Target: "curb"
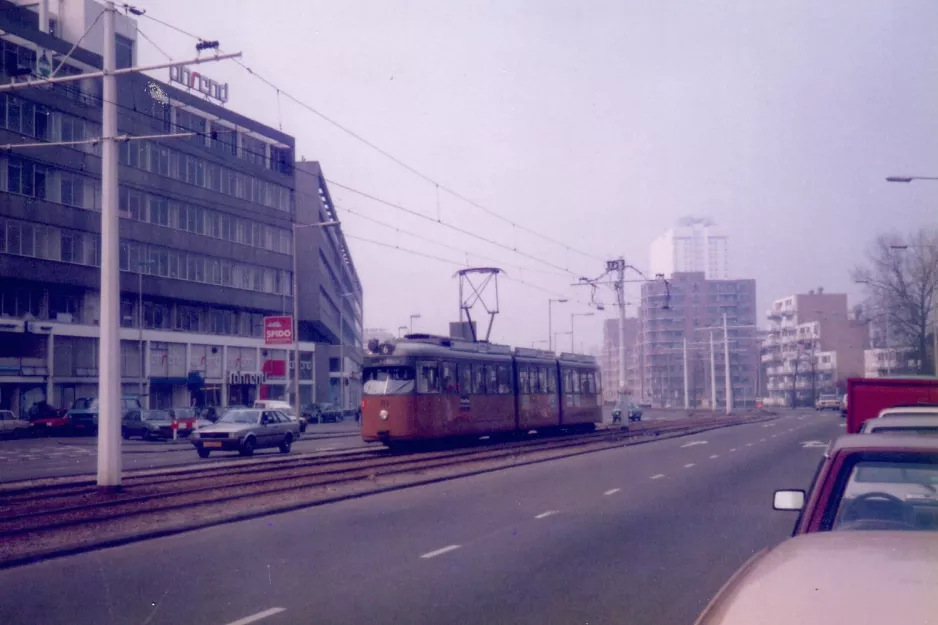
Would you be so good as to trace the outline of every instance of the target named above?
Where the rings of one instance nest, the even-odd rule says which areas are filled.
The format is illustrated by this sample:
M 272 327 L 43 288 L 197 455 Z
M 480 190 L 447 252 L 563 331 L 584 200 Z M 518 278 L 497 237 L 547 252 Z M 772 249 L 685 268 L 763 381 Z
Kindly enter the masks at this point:
M 657 435 L 649 435 L 645 440 L 617 442 L 609 446 L 597 449 L 574 451 L 554 457 L 521 461 L 508 466 L 483 468 L 453 475 L 429 478 L 404 484 L 384 486 L 363 492 L 334 496 L 315 501 L 282 505 L 270 505 L 265 508 L 214 519 L 194 522 L 178 526 L 146 531 L 117 538 L 92 541 L 58 549 L 50 549 L 0 562 L 0 570 L 8 569 L 58 558 L 194 531 L 224 524 L 243 521 L 351 500 L 364 498 L 369 496 L 469 477 L 558 460 L 625 447 L 697 434 L 703 432 L 772 420 L 777 417 L 708 426 L 704 425 L 684 431 Z

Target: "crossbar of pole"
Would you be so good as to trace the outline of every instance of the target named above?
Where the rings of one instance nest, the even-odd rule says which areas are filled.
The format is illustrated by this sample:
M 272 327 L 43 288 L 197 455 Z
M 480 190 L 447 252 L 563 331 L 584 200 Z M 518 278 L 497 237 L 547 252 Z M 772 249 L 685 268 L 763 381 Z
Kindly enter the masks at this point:
M 42 79 L 4 85 L 0 85 L 0 92 L 4 92 L 24 88 L 69 82 L 86 79 L 101 78 L 108 76 L 116 76 L 168 68 L 183 65 L 194 65 L 242 57 L 242 52 L 219 54 L 182 61 L 178 61 L 146 66 L 117 69 L 112 71 L 105 70 L 81 74 Z
M 113 140 L 119 142 L 126 142 L 144 140 L 175 138 L 186 138 L 195 136 L 199 133 L 191 132 L 179 133 L 148 135 L 137 136 L 123 135 L 112 137 L 99 137 L 91 139 L 56 142 L 42 142 L 11 144 L 0 145 L 0 150 L 11 150 L 25 148 L 58 147 L 94 144 L 109 140 Z

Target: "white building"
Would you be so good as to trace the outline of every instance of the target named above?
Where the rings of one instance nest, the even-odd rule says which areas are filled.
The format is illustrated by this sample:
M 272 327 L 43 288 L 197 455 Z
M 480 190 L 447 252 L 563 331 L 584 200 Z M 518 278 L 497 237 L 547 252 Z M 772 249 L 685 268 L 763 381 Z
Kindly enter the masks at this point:
M 666 231 L 652 242 L 650 250 L 650 270 L 652 274 L 662 274 L 667 277 L 677 272 L 703 272 L 708 280 L 729 279 L 728 258 L 728 236 L 705 220 L 690 221 L 686 220 L 677 227 Z

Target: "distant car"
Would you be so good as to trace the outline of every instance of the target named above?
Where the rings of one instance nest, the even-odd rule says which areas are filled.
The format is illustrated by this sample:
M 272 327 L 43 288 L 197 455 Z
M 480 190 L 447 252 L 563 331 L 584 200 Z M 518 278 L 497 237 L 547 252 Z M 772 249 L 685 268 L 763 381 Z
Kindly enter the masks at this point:
M 194 431 L 190 438 L 200 457 L 207 458 L 212 451 L 237 451 L 244 456 L 250 456 L 258 448 L 277 447 L 283 453 L 289 453 L 293 442 L 299 437 L 299 424 L 280 411 L 255 409 L 228 410 L 215 424 Z
M 634 403 L 628 403 L 628 420 L 631 422 L 640 422 L 643 412 L 639 405 Z
M 836 411 L 840 408 L 841 404 L 840 398 L 835 394 L 823 394 L 816 400 L 816 411 L 828 410 L 832 410 Z
M 297 415 L 292 405 L 288 402 L 280 400 L 259 400 L 254 402 L 253 408 L 258 409 L 263 409 L 276 410 L 284 414 L 292 420 L 298 423 L 300 433 L 305 432 L 307 428 L 308 422 L 304 415 Z
M 837 623 L 893 623 L 907 625 L 922 625 L 933 623 L 938 607 L 938 565 L 938 535 L 925 532 L 831 532 L 790 538 L 753 556 L 728 580 L 699 616 L 695 625 L 829 625 Z
M 865 421 L 860 428 L 860 434 L 880 433 L 905 434 L 928 434 L 933 435 L 938 434 L 938 416 L 926 416 L 894 416 L 887 418 L 878 418 Z
M 16 417 L 12 411 L 6 410 L 0 410 L 0 435 L 15 438 L 20 438 L 29 434 L 31 425 L 29 421 Z
M 122 420 L 122 437 L 126 440 L 138 435 L 142 440 L 161 439 L 173 438 L 172 429 L 173 420 L 168 410 L 130 410 Z
M 97 432 L 98 422 L 99 399 L 89 397 L 82 397 L 75 400 L 72 407 L 67 414 L 69 425 L 73 431 Z M 137 397 L 122 397 L 121 402 L 121 419 L 131 411 L 143 409 Z
M 901 434 L 881 434 L 843 435 L 828 447 L 809 492 L 801 490 L 781 490 L 774 493 L 773 507 L 777 510 L 793 510 L 801 512 L 793 530 L 794 535 L 817 532 L 852 530 L 894 530 L 938 532 L 938 437 Z
M 320 402 L 322 403 L 309 404 L 303 408 L 303 412 L 311 422 L 323 423 L 330 422 L 341 422 L 344 418 L 344 414 L 342 410 L 330 403 Z

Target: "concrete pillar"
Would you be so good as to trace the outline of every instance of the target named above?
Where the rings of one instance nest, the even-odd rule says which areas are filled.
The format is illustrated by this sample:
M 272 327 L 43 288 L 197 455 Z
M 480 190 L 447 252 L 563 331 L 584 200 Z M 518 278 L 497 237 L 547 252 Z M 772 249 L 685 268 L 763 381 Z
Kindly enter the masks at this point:
M 229 372 L 228 369 L 228 345 L 222 345 L 222 364 L 221 371 L 222 375 L 221 390 L 221 407 L 228 407 L 228 396 L 229 392 L 228 377 Z
M 47 403 L 51 405 L 55 405 L 53 401 L 54 389 L 54 335 L 51 333 L 47 335 L 47 365 L 46 398 Z

